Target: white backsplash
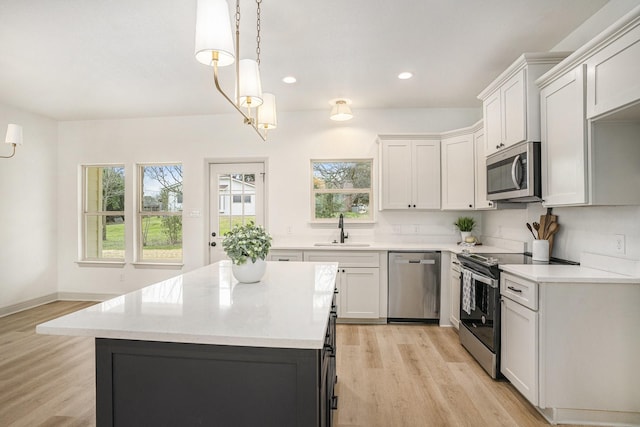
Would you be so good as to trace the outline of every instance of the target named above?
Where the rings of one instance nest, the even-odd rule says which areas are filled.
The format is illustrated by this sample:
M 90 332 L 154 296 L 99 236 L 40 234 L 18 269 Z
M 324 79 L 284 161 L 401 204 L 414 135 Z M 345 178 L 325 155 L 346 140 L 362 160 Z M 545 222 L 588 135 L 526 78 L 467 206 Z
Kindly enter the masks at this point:
M 588 206 L 586 207 L 561 207 L 553 208 L 552 213 L 558 216 L 557 222 L 560 228 L 554 239 L 553 256 L 578 262 L 582 253 L 587 252 L 606 255 L 619 258 L 640 259 L 640 206 Z M 483 235 L 500 238 L 526 241 L 530 252 L 533 237 L 525 226 L 527 222 L 539 221 L 540 216 L 546 214 L 546 209 L 539 203 L 527 204 L 527 209 L 484 212 L 482 226 Z M 616 249 L 616 235 L 624 235 L 625 245 L 623 254 Z

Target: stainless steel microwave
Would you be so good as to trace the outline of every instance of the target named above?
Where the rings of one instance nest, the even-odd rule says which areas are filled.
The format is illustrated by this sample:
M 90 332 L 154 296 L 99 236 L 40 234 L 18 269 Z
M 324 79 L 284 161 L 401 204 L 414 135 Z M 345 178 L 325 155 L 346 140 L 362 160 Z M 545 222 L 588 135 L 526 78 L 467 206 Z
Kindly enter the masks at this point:
M 502 150 L 487 157 L 487 199 L 495 201 L 499 200 L 517 202 L 535 202 L 541 200 L 541 168 L 540 161 L 541 155 L 540 142 L 523 142 Z

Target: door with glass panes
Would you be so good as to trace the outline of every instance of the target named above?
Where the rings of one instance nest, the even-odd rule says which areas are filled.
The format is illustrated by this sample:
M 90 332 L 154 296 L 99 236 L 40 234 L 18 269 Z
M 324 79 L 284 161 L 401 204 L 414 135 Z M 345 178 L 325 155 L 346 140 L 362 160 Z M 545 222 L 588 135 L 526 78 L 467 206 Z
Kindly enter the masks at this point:
M 225 233 L 237 224 L 245 224 L 251 221 L 264 226 L 265 211 L 264 194 L 264 185 L 265 165 L 261 162 L 254 163 L 216 163 L 210 165 L 210 207 L 209 230 L 209 262 L 213 263 L 221 260 L 228 259 L 222 247 L 222 242 Z

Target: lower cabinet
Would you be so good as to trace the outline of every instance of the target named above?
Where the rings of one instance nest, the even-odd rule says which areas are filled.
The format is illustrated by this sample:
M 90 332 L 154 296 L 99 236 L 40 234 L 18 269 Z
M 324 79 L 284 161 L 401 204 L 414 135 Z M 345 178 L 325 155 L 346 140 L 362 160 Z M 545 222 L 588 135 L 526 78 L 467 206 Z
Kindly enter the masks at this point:
M 339 317 L 344 318 L 373 318 L 377 319 L 379 316 L 379 268 L 339 268 L 337 283 L 337 287 L 340 293 Z
M 268 256 L 268 261 L 303 261 L 303 251 L 287 250 L 270 250 Z
M 379 252 L 371 251 L 304 251 L 304 260 L 311 262 L 339 262 L 336 284 L 339 294 L 339 301 L 337 314 L 339 319 L 362 319 L 368 321 L 382 317 L 386 317 L 386 312 L 381 316 L 380 304 L 381 282 Z M 382 304 L 386 306 L 386 300 Z
M 501 313 L 501 371 L 506 378 L 510 380 L 517 390 L 534 405 L 538 406 L 538 313 L 507 298 L 502 298 Z
M 457 329 L 459 329 L 460 306 L 461 280 L 460 266 L 457 260 L 456 255 L 452 253 L 450 282 L 450 320 L 453 326 Z

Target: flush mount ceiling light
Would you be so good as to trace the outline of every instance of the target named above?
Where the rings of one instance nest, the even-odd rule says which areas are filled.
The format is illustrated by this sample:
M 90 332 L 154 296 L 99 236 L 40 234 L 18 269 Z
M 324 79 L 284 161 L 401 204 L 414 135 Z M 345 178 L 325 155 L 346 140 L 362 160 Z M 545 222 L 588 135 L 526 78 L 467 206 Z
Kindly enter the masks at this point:
M 275 97 L 271 94 L 263 93 L 260 77 L 261 6 L 262 0 L 256 0 L 257 8 L 256 33 L 256 60 L 250 59 L 239 59 L 240 29 L 240 0 L 236 0 L 235 15 L 235 49 L 227 0 L 198 0 L 197 5 L 195 51 L 195 57 L 199 62 L 213 67 L 214 81 L 217 90 L 244 117 L 244 123 L 250 125 L 260 136 L 265 142 L 267 138 L 267 130 L 276 128 Z M 220 86 L 218 68 L 235 63 L 235 96 L 232 100 Z M 269 105 L 265 105 L 265 94 Z M 265 116 L 264 120 L 261 115 Z
M 282 79 L 283 82 L 288 84 L 292 84 L 297 82 L 297 79 L 293 76 L 287 76 Z
M 409 79 L 413 77 L 413 74 L 410 72 L 402 72 L 398 75 L 398 79 L 404 80 Z
M 6 136 L 5 141 L 8 144 L 12 144 L 13 150 L 12 154 L 8 156 L 0 156 L 0 158 L 10 158 L 14 156 L 16 151 L 16 145 L 23 145 L 23 131 L 21 126 L 16 124 L 9 124 L 7 128 Z
M 330 119 L 336 121 L 346 121 L 352 119 L 353 115 L 349 106 L 351 104 L 351 100 L 342 98 L 332 100 L 330 103 L 333 106 L 330 115 Z

